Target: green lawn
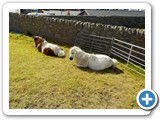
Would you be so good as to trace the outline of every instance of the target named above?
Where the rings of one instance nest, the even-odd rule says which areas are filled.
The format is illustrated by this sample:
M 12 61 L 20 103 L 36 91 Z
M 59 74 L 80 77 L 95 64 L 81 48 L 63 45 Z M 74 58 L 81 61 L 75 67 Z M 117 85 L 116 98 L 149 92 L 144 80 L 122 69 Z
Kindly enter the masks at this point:
M 145 82 L 144 77 L 132 72 L 123 66 L 123 63 L 120 63 L 116 69 L 111 68 L 103 71 L 98 72 L 90 70 L 86 68 L 81 69 L 76 67 L 73 61 L 69 61 L 69 48 L 65 46 L 61 47 L 66 51 L 67 55 L 65 58 L 60 58 L 47 56 L 39 52 L 34 46 L 33 38 L 25 35 L 10 33 L 9 48 L 9 65 L 10 63 L 9 74 L 10 79 L 9 82 L 9 101 L 10 109 L 48 109 L 75 108 L 96 109 L 100 108 L 107 109 L 115 109 L 113 108 L 126 109 L 139 108 L 136 102 L 136 96 L 139 91 L 144 88 Z

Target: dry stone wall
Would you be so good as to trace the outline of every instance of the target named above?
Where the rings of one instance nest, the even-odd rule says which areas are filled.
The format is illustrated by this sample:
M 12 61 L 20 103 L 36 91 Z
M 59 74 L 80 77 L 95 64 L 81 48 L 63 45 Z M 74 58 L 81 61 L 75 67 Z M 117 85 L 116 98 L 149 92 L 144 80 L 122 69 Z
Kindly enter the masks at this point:
M 53 16 L 56 18 L 66 19 L 71 20 L 75 20 L 85 22 L 99 23 L 112 25 L 117 26 L 125 26 L 131 28 L 139 28 L 144 29 L 145 27 L 145 17 L 141 16 L 136 16 L 138 17 L 134 16 Z
M 145 47 L 145 31 L 144 29 L 130 28 L 123 26 L 117 26 L 106 24 L 89 22 L 85 22 L 76 20 L 70 20 L 63 18 L 52 17 L 36 16 L 23 15 L 23 14 L 10 13 L 9 16 L 9 27 L 10 31 L 17 31 L 25 34 L 38 35 L 50 40 L 54 40 L 52 41 L 57 44 L 73 46 L 77 35 L 79 32 L 83 32 L 93 34 L 110 37 L 114 37 L 121 40 L 143 47 Z

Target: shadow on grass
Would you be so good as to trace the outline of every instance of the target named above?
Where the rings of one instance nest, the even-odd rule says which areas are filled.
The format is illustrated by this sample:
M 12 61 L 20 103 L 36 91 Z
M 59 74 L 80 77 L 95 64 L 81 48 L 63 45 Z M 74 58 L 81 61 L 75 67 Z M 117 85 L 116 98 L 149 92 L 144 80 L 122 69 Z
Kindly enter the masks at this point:
M 108 73 L 115 74 L 120 74 L 125 73 L 123 71 L 118 68 L 110 68 L 103 70 L 99 71 L 95 71 L 88 68 L 77 67 L 80 69 L 80 70 L 85 71 L 91 73 L 104 74 Z M 76 67 L 78 66 L 74 66 Z

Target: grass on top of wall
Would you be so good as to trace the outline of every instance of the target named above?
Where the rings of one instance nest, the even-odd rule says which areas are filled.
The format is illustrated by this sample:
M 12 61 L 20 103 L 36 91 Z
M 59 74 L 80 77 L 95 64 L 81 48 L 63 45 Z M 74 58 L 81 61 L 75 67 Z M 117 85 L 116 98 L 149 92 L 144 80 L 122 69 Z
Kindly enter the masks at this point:
M 47 56 L 37 51 L 37 50 L 34 46 L 33 38 L 25 35 L 19 34 L 10 33 L 9 46 L 9 105 L 10 109 L 59 109 L 63 108 L 95 109 L 118 109 L 130 109 L 139 108 L 136 102 L 136 95 L 140 90 L 144 89 L 145 81 L 143 77 L 129 70 L 123 66 L 123 63 L 120 63 L 116 69 L 111 68 L 101 71 L 93 71 L 87 68 L 77 68 L 74 63 L 74 62 L 69 60 L 69 48 L 64 46 L 60 46 L 66 51 L 67 56 L 64 58 L 53 57 Z

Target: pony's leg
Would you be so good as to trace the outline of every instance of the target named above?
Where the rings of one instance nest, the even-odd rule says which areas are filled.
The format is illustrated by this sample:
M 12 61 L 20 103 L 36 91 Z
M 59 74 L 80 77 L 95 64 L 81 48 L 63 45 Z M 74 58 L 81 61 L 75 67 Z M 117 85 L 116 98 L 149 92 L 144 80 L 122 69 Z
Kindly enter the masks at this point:
M 77 67 L 85 67 L 87 66 L 76 64 Z
M 42 50 L 42 44 L 38 44 L 37 47 L 38 51 L 41 52 L 42 52 L 41 48 Z
M 53 51 L 51 48 L 45 48 L 43 51 L 44 54 L 47 55 L 51 56 L 55 56 L 55 55 Z

